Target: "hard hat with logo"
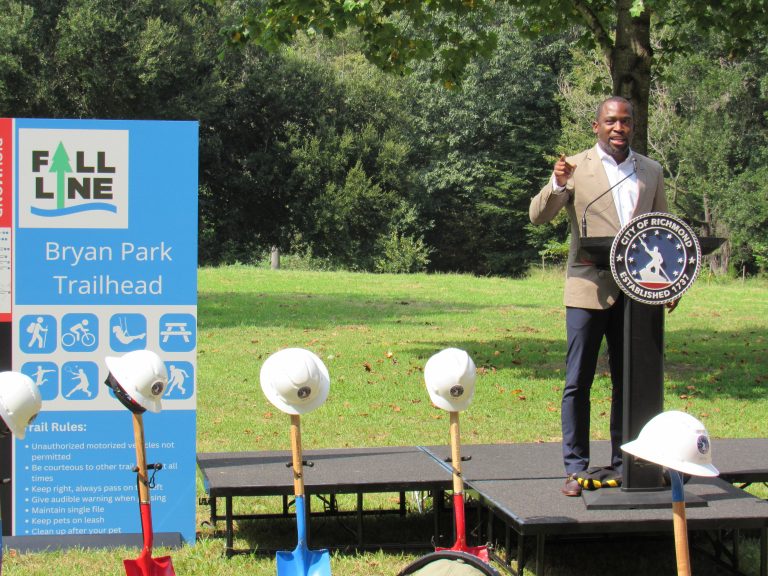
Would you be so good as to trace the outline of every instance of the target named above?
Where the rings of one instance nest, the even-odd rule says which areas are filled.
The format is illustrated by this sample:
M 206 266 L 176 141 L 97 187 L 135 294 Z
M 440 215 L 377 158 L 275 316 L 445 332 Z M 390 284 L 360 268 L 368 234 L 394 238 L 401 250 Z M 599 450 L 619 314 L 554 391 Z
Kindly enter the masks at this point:
M 296 415 L 307 413 L 317 408 L 325 402 L 329 393 L 330 385 L 329 372 L 320 358 L 308 350 L 300 348 L 287 348 L 270 355 L 262 366 L 260 372 L 260 381 L 263 392 L 272 404 L 285 413 Z
M 157 413 L 162 409 L 161 399 L 166 388 L 168 380 L 167 370 L 163 361 L 155 352 L 148 350 L 136 350 L 127 353 L 120 357 L 106 357 L 105 361 L 110 374 L 105 383 L 113 389 L 117 398 L 132 412 L 140 413 L 146 410 Z
M 463 411 L 468 407 L 474 394 L 476 374 L 476 366 L 467 352 L 457 348 L 446 348 L 429 358 L 424 369 L 424 379 L 431 401 L 438 407 L 444 410 L 455 412 Z
M 694 476 L 716 476 L 720 473 L 712 464 L 711 445 L 708 433 L 704 426 L 699 420 L 687 413 L 678 411 L 666 411 L 652 418 L 642 429 L 637 439 L 621 446 L 623 450 L 637 457 L 673 470 Z
M 42 408 L 42 397 L 38 387 L 30 377 L 20 372 L 7 371 L 0 373 L 0 417 L 8 428 L 17 438 L 24 439 L 27 425 L 32 422 Z

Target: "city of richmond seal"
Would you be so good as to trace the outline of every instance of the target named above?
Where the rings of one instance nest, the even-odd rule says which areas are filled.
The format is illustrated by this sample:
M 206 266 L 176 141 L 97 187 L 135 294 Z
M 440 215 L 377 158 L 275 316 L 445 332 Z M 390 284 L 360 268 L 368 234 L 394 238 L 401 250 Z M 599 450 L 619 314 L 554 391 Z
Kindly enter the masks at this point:
M 610 264 L 613 277 L 619 287 L 626 295 L 634 300 L 647 304 L 661 305 L 678 299 L 693 283 L 699 272 L 701 264 L 701 249 L 697 236 L 685 222 L 672 214 L 655 212 L 641 215 L 628 222 L 615 237 L 610 251 Z

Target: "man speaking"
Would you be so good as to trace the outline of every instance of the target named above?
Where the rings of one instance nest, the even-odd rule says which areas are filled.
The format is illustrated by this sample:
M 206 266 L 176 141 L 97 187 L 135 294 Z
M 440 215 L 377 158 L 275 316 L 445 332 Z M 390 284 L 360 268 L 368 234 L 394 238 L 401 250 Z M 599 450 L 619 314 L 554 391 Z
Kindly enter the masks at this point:
M 610 426 L 611 448 L 611 465 L 618 476 L 622 473 L 622 401 L 623 295 L 613 278 L 610 270 L 598 268 L 580 248 L 581 236 L 615 237 L 622 226 L 638 215 L 650 212 L 668 212 L 662 168 L 659 163 L 633 151 L 630 146 L 633 129 L 633 106 L 627 99 L 613 96 L 600 103 L 592 128 L 597 140 L 596 146 L 569 157 L 562 156 L 556 161 L 550 182 L 531 200 L 529 214 L 532 224 L 548 223 L 564 208 L 567 212 L 570 224 L 570 242 L 564 294 L 567 336 L 566 378 L 561 407 L 563 456 L 566 479 L 561 491 L 567 496 L 579 496 L 582 488 L 574 476 L 590 467 L 590 395 L 602 339 L 607 340 L 612 386 Z

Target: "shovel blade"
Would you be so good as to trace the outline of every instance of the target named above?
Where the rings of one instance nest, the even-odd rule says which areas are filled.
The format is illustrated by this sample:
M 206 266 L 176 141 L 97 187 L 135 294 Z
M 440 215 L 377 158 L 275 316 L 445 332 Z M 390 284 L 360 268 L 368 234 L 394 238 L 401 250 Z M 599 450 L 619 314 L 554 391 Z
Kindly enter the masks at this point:
M 170 556 L 154 558 L 147 556 L 140 556 L 137 560 L 124 559 L 124 565 L 127 576 L 175 576 L 175 574 Z
M 327 550 L 311 551 L 304 547 L 299 546 L 292 551 L 278 551 L 276 555 L 277 567 L 277 576 L 331 576 L 330 556 Z

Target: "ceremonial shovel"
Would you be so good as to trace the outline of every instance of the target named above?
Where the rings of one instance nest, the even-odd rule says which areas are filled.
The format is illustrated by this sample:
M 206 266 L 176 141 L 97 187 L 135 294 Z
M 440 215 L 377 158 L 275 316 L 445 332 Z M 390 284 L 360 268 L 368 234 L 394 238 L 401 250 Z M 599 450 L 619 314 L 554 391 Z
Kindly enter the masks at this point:
M 143 543 L 143 548 L 139 557 L 135 560 L 125 559 L 124 564 L 127 576 L 175 576 L 170 556 L 152 558 L 153 535 L 149 483 L 145 453 L 143 418 L 142 414 L 133 413 L 133 423 L 136 455 L 137 461 L 137 480 Z
M 331 570 L 328 550 L 310 551 L 307 546 L 306 523 L 304 492 L 303 467 L 300 425 L 300 415 L 291 414 L 291 434 L 292 460 L 294 481 L 295 509 L 298 537 L 297 547 L 292 551 L 278 551 L 276 556 L 278 576 L 330 576 Z
M 637 439 L 622 445 L 622 450 L 637 457 L 662 466 L 668 470 L 671 482 L 674 535 L 678 576 L 690 576 L 691 572 L 689 557 L 688 537 L 686 524 L 685 501 L 683 482 L 683 473 L 695 476 L 714 477 L 720 473 L 712 463 L 711 445 L 708 433 L 702 422 L 687 413 L 672 410 L 660 414 L 654 417 L 644 425 Z
M 467 547 L 466 542 L 465 513 L 464 504 L 464 492 L 463 479 L 461 473 L 460 440 L 459 413 L 451 410 L 450 415 L 450 429 L 453 484 L 453 502 L 456 540 L 452 548 L 436 548 L 437 551 L 446 550 L 465 552 L 476 556 L 485 562 L 489 562 L 489 554 L 486 546 Z

